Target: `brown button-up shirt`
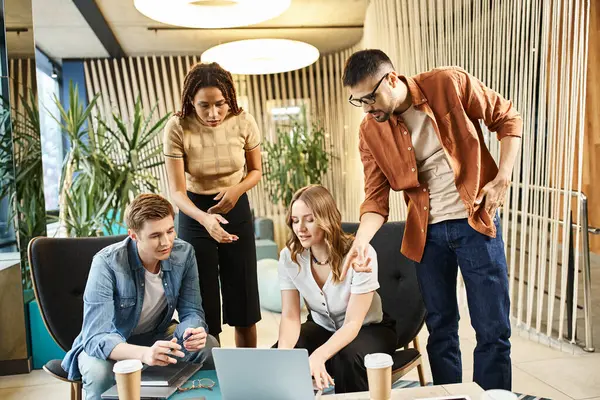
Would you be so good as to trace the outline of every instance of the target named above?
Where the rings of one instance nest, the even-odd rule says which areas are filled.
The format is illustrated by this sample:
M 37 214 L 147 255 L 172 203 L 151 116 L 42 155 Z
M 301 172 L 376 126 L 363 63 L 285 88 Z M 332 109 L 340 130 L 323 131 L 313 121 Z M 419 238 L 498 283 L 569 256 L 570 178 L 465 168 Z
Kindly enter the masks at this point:
M 462 69 L 455 67 L 443 67 L 411 77 L 400 77 L 407 85 L 415 108 L 424 112 L 431 118 L 433 126 L 453 170 L 456 187 L 467 210 L 469 225 L 479 232 L 491 237 L 496 237 L 495 225 L 483 206 L 473 204 L 481 188 L 496 177 L 498 169 L 484 142 L 479 120 L 483 121 L 490 131 L 496 132 L 499 140 L 507 136 L 522 137 L 522 119 L 510 102 Z M 360 208 L 360 214 L 371 212 L 382 215 L 387 219 L 389 215 L 389 190 L 403 191 L 408 207 L 406 226 L 401 251 L 408 258 L 420 263 L 425 247 L 429 214 L 429 196 L 426 182 L 419 182 L 415 154 L 407 149 L 412 146 L 410 133 L 400 117 L 394 116 L 384 123 L 378 122 L 368 113 L 360 125 L 359 146 L 365 177 L 365 199 Z

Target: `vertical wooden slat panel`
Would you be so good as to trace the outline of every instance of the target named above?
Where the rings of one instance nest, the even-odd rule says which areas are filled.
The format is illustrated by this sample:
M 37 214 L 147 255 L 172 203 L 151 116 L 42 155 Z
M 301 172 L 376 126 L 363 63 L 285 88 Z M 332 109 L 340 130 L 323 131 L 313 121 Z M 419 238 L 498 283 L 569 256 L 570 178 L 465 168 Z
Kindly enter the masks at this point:
M 133 69 L 129 70 L 126 58 L 121 58 L 120 61 L 121 61 L 120 66 L 123 76 L 124 83 L 123 84 L 125 95 L 126 106 L 129 112 L 130 118 L 134 113 L 134 108 L 136 99 L 133 93 L 133 89 L 134 85 L 132 81 L 133 77 L 135 73 Z
M 321 70 L 322 58 L 317 60 L 315 72 L 316 74 L 316 87 L 315 87 L 317 103 L 317 108 L 318 112 L 323 112 L 324 108 L 323 99 L 324 101 L 323 92 L 324 88 L 322 84 L 322 74 Z M 324 114 L 323 115 L 322 122 L 324 123 L 325 119 Z
M 110 105 L 110 113 L 119 113 L 119 100 L 116 93 L 115 86 L 115 79 L 113 79 L 110 63 L 108 59 L 104 59 L 104 64 L 103 62 L 104 70 L 104 77 L 106 84 L 108 88 L 108 102 Z
M 123 86 L 124 78 L 119 67 L 118 59 L 113 59 L 112 61 L 115 78 L 114 81 L 116 85 L 116 90 L 118 101 L 118 110 L 120 114 L 125 120 L 129 120 L 133 114 L 129 115 L 129 110 L 127 107 Z
M 156 97 L 152 103 L 157 103 L 158 107 L 158 111 L 159 115 L 164 115 L 167 113 L 167 109 L 163 89 L 163 85 L 161 84 L 159 66 L 158 60 L 156 56 L 152 56 L 152 70 L 151 74 L 149 69 L 147 72 L 147 82 L 150 89 L 151 99 L 155 93 Z
M 322 108 L 318 108 L 317 95 L 315 81 L 315 74 L 316 72 L 313 66 L 316 64 L 311 64 L 308 69 L 309 78 L 310 100 L 312 118 L 316 123 L 317 119 L 318 112 L 322 111 Z
M 259 82 L 260 80 L 260 88 L 261 92 L 264 97 L 265 101 L 263 111 L 260 117 L 262 121 L 263 133 L 265 140 L 273 140 L 269 133 L 269 126 L 267 118 L 268 118 L 266 108 L 266 102 L 268 98 L 269 94 L 266 89 L 268 76 L 260 75 Z
M 171 56 L 168 58 L 170 70 L 170 77 L 172 89 L 173 111 L 176 112 L 181 109 L 181 101 L 179 93 L 183 84 L 183 81 L 180 82 L 178 78 L 179 78 L 181 71 L 177 68 L 175 63 L 175 59 L 179 60 L 181 57 Z
M 302 100 L 303 100 L 300 87 L 301 87 L 299 70 L 295 70 L 293 73 L 294 77 L 294 101 L 298 98 L 301 102 L 297 104 L 300 106 L 304 105 L 303 104 Z M 290 79 L 292 75 L 291 71 L 288 76 Z
M 102 104 L 103 108 L 101 109 L 101 113 L 107 122 L 107 125 L 114 126 L 110 118 L 112 111 L 111 101 L 107 83 L 106 78 L 106 73 L 104 70 L 102 60 L 96 60 L 95 64 L 98 72 L 98 78 L 100 85 L 100 91 L 102 94 L 99 100 Z
M 171 94 L 170 81 L 169 76 L 169 72 L 167 66 L 167 62 L 164 55 L 159 58 L 160 62 L 160 68 L 162 72 L 162 80 L 161 85 L 164 95 L 164 101 L 165 105 L 166 113 L 172 112 L 177 109 L 173 100 L 173 96 Z M 173 59 L 169 57 L 171 60 Z
M 323 89 L 323 93 L 322 97 L 324 106 L 324 118 L 323 125 L 325 128 L 326 134 L 325 143 L 327 149 L 331 148 L 330 137 L 327 136 L 331 129 L 331 113 L 330 108 L 331 101 L 329 79 L 329 61 L 330 57 L 328 56 L 322 60 L 322 65 L 323 81 L 322 85 Z M 324 184 L 328 187 L 333 187 L 329 174 L 324 177 Z
M 90 62 L 85 60 L 84 65 L 84 77 L 86 84 L 87 99 L 88 103 L 94 96 L 96 92 L 93 86 L 92 78 L 90 70 Z M 97 117 L 98 108 L 94 107 L 91 111 L 92 120 Z

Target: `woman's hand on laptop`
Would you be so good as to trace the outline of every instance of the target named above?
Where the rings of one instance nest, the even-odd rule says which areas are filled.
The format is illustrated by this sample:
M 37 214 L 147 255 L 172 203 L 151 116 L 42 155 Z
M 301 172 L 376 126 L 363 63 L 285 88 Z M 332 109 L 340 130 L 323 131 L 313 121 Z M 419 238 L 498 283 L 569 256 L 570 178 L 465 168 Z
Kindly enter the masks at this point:
M 315 382 L 316 387 L 321 390 L 330 386 L 333 386 L 334 384 L 333 378 L 329 375 L 326 369 L 325 364 L 326 360 L 322 357 L 315 351 L 309 358 L 310 370 Z
M 180 351 L 181 347 L 174 338 L 172 341 L 157 341 L 152 346 L 147 348 L 143 354 L 141 362 L 151 366 L 164 366 L 177 363 L 177 360 L 168 356 L 170 355 L 176 357 L 184 357 L 184 353 Z
M 184 331 L 183 338 L 183 344 L 186 350 L 190 352 L 196 352 L 204 348 L 206 344 L 207 338 L 207 333 L 203 327 L 199 327 L 197 328 L 188 328 Z

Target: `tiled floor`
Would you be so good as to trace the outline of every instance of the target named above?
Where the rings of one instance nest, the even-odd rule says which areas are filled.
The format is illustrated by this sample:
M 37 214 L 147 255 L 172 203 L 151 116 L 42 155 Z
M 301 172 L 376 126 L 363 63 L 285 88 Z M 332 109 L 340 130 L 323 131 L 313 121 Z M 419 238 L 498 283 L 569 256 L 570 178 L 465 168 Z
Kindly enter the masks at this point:
M 513 391 L 560 400 L 574 399 L 579 400 L 600 400 L 600 353 L 570 355 L 527 340 L 516 335 L 512 339 L 513 383 Z M 41 371 L 35 371 L 27 375 L 0 377 L 0 400 L 32 400 L 37 399 L 50 400 L 69 399 L 69 385 L 58 381 Z M 472 353 L 476 343 L 467 313 L 463 311 L 460 325 L 461 347 L 463 355 L 464 382 L 472 381 L 473 357 Z M 280 315 L 264 311 L 262 320 L 258 325 L 259 347 L 270 347 L 277 339 Z M 233 329 L 225 326 L 221 338 L 224 346 L 233 348 Z M 422 351 L 426 352 L 427 333 L 425 329 L 419 335 Z M 423 354 L 427 381 L 431 381 L 431 377 L 426 354 Z M 418 380 L 416 371 L 412 371 L 405 379 Z

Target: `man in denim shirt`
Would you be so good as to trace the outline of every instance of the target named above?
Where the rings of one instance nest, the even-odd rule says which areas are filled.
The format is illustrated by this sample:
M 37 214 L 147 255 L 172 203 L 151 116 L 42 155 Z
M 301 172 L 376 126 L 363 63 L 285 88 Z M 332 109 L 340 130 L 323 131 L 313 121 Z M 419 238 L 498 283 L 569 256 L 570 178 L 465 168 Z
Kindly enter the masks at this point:
M 160 195 L 144 194 L 134 199 L 127 209 L 125 217 L 128 228 L 129 237 L 98 252 L 94 257 L 84 295 L 84 318 L 82 330 L 61 365 L 68 373 L 70 379 L 77 379 L 81 377 L 87 400 L 100 399 L 102 393 L 115 384 L 112 368 L 115 361 L 126 359 L 137 359 L 148 365 L 166 366 L 179 360 L 203 364 L 212 369 L 211 348 L 219 345 L 216 339 L 208 334 L 201 302 L 197 264 L 192 245 L 175 238 L 174 221 L 174 211 L 170 203 Z M 181 323 L 175 325 L 171 319 L 176 309 Z

